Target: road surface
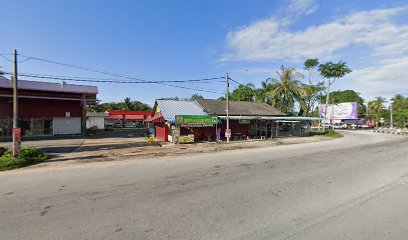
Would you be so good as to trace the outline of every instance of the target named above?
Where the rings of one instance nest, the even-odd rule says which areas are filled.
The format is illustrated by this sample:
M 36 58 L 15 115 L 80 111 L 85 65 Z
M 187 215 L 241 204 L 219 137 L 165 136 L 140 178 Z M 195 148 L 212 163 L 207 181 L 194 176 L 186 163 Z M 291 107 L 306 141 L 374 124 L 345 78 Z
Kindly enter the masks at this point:
M 27 169 L 0 173 L 0 239 L 200 239 L 325 239 L 408 239 L 408 137 L 385 135 L 368 132 L 347 133 L 344 138 L 322 142 L 198 155 L 193 157 L 177 157 L 146 160 L 80 164 L 71 167 Z

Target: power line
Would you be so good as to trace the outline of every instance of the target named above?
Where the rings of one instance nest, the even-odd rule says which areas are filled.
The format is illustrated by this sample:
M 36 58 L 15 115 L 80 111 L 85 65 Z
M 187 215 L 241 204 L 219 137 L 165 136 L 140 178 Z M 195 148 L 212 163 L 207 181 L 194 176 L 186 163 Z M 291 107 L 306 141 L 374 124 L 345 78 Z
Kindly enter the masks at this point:
M 44 59 L 25 55 L 21 54 L 18 54 L 25 57 L 26 57 L 30 59 L 44 62 L 63 66 L 89 71 L 102 74 L 109 75 L 117 77 L 125 78 L 140 81 L 146 82 L 150 80 L 148 80 L 137 78 L 130 76 L 125 75 L 106 71 L 87 67 L 78 66 L 70 64 L 67 64 L 59 62 Z M 158 82 L 154 84 L 159 84 L 171 87 L 186 89 L 197 90 L 192 88 L 176 85 L 169 84 L 160 82 Z M 219 77 L 219 79 L 220 79 L 224 77 Z M 215 92 L 213 93 L 217 93 L 219 92 Z
M 218 77 L 214 78 L 195 79 L 179 80 L 155 80 L 133 81 L 126 81 L 117 79 L 107 78 L 84 77 L 67 76 L 55 75 L 38 74 L 34 73 L 20 73 L 17 75 L 27 77 L 41 78 L 48 79 L 61 80 L 74 81 L 95 82 L 118 83 L 183 83 L 188 82 L 192 83 L 197 82 L 199 83 L 203 81 L 223 82 L 225 81 L 213 81 L 216 80 L 222 79 Z M 7 74 L 12 74 L 9 72 L 4 72 Z
M 0 52 L 0 56 L 4 57 L 3 58 L 9 62 L 14 62 L 12 60 L 6 57 L 6 55 L 9 55 L 7 54 L 1 54 Z
M 60 80 L 72 81 L 83 82 L 105 83 L 109 83 L 128 84 L 161 84 L 170 86 L 183 89 L 186 89 L 198 91 L 212 93 L 223 94 L 220 92 L 215 91 L 217 90 L 205 89 L 191 87 L 167 84 L 162 82 L 154 81 L 121 81 L 115 80 L 117 81 L 107 80 L 99 80 L 83 79 L 67 78 L 69 77 L 64 78 L 60 77 L 44 76 L 40 76 L 28 74 L 18 74 L 18 76 L 22 76 L 26 77 L 43 79 Z M 12 75 L 12 73 L 7 72 L 3 73 L 7 75 Z M 173 81 L 167 81 L 170 82 L 175 82 Z M 222 82 L 224 81 L 220 81 L 218 82 Z M 176 81 L 179 82 L 181 81 Z

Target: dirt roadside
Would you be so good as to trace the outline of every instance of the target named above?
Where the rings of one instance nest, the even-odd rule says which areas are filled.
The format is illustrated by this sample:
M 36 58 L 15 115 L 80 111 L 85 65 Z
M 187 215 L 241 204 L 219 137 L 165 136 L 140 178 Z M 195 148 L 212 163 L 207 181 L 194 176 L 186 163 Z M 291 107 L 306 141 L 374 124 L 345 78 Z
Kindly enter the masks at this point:
M 232 151 L 242 149 L 247 149 L 262 148 L 281 145 L 298 144 L 332 140 L 332 138 L 321 136 L 314 136 L 312 137 L 295 137 L 261 140 L 256 140 L 228 143 L 202 143 L 177 145 L 171 144 L 164 145 L 160 147 L 149 144 L 143 139 L 139 139 L 133 141 L 129 139 L 126 143 L 119 145 L 111 144 L 101 145 L 92 141 L 86 141 L 74 151 L 70 153 L 61 154 L 57 156 L 53 156 L 49 161 L 28 168 L 30 168 L 71 166 L 74 164 L 79 164 L 95 162 L 130 160 L 147 159 L 156 159 L 161 157 L 176 156 L 185 156 L 224 151 Z M 107 142 L 114 143 L 114 139 Z

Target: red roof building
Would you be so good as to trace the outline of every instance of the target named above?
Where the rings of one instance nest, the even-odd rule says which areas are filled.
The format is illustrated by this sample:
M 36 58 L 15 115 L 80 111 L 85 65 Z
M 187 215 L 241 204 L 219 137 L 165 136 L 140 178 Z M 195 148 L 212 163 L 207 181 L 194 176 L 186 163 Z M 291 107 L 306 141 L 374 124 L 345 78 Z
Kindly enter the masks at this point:
M 136 111 L 116 110 L 108 110 L 109 116 L 105 119 L 116 127 L 122 126 L 120 127 L 139 127 L 143 125 L 147 117 L 151 115 L 151 111 Z
M 18 109 L 19 125 L 23 136 L 45 136 L 67 134 L 79 134 L 83 133 L 84 127 L 84 121 L 86 117 L 85 112 L 86 105 L 95 103 L 98 90 L 96 86 L 79 85 L 69 84 L 64 82 L 58 83 L 20 80 L 19 80 L 18 81 Z M 12 81 L 8 79 L 0 77 L 0 138 L 10 137 L 12 128 L 13 103 L 12 98 L 13 94 Z

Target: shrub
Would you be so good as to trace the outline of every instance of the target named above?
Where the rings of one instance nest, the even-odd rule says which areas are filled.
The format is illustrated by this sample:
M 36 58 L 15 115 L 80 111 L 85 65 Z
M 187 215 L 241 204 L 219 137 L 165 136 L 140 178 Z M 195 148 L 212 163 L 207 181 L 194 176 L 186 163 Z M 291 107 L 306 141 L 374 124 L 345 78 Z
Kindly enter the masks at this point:
M 39 163 L 44 161 L 48 159 L 48 156 L 40 150 L 34 147 L 29 147 L 27 148 L 22 148 L 21 153 L 18 157 L 13 157 L 12 154 L 11 150 L 6 150 L 0 158 L 0 171 L 23 167 Z
M 0 147 L 0 157 L 3 156 L 4 153 L 8 151 L 8 149 L 4 147 Z
M 308 133 L 309 136 L 324 136 L 336 138 L 343 137 L 343 135 L 333 130 L 317 131 L 319 130 L 310 130 Z
M 90 135 L 95 135 L 97 132 L 97 128 L 95 127 L 90 127 L 92 128 L 87 128 L 85 131 L 85 135 L 89 136 Z

